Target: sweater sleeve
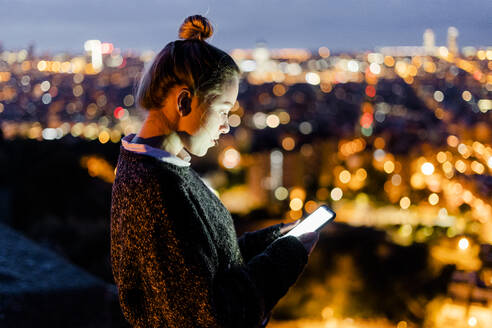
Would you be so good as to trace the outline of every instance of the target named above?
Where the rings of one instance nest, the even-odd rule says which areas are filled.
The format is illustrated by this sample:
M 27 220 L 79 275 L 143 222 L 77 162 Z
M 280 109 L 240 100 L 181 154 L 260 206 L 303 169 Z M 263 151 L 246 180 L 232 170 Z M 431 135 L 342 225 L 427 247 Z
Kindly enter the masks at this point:
M 242 256 L 247 263 L 251 258 L 265 250 L 267 246 L 277 239 L 281 235 L 280 228 L 285 224 L 281 223 L 279 224 L 273 225 L 266 228 L 255 231 L 243 233 L 239 239 L 238 237 L 238 242 Z
M 252 258 L 246 265 L 232 268 L 225 273 L 230 279 L 220 279 L 216 282 L 219 284 L 219 288 L 224 296 L 217 300 L 221 302 L 228 301 L 227 288 L 234 288 L 236 276 L 245 275 L 251 282 L 244 286 L 251 289 L 244 292 L 249 294 L 252 290 L 258 297 L 257 303 L 262 304 L 262 314 L 261 318 L 268 315 L 280 298 L 286 294 L 290 286 L 294 284 L 307 262 L 308 257 L 305 248 L 296 237 L 288 236 L 290 237 L 280 238 L 271 244 L 261 253 Z M 227 314 L 227 318 L 234 320 L 236 309 L 227 310 L 227 305 L 218 303 L 219 307 Z M 243 305 L 239 299 L 232 299 L 229 304 L 236 307 L 240 310 Z M 239 327 L 239 322 L 231 321 L 231 327 L 236 325 Z
M 152 307 L 159 313 L 153 313 L 152 316 L 165 317 L 163 321 L 176 327 L 258 327 L 263 319 L 297 279 L 307 262 L 308 257 L 303 245 L 296 237 L 287 237 L 276 240 L 263 251 L 248 262 L 217 270 L 214 261 L 213 250 L 208 243 L 206 234 L 200 235 L 195 234 L 190 242 L 177 239 L 164 225 L 154 230 L 159 233 L 150 239 L 150 253 L 142 254 L 143 268 L 149 284 L 153 290 L 153 303 L 163 305 Z

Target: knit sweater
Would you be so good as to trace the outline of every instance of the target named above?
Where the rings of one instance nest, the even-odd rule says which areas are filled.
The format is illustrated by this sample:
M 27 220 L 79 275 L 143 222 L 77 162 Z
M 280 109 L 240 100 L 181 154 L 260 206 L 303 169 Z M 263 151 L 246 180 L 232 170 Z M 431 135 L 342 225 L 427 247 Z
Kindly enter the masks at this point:
M 301 242 L 295 237 L 280 237 L 280 225 L 276 225 L 254 232 L 249 232 L 237 239 L 231 215 L 214 193 L 209 189 L 190 166 L 173 164 L 139 152 L 126 149 L 121 146 L 116 175 L 112 191 L 111 218 L 111 259 L 113 275 L 119 292 L 120 304 L 124 315 L 133 327 L 258 327 L 279 300 L 297 279 L 306 264 L 308 255 Z

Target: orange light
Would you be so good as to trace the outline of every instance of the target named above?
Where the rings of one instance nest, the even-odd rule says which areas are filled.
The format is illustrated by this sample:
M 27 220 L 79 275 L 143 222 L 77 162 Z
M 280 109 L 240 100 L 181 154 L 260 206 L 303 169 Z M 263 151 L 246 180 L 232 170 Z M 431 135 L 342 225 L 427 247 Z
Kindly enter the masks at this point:
M 339 175 L 339 180 L 343 183 L 345 184 L 349 182 L 351 178 L 351 175 L 349 171 L 347 170 L 343 170 Z
M 385 56 L 384 60 L 384 64 L 389 67 L 390 67 L 394 66 L 395 62 L 394 58 L 391 56 Z
M 383 165 L 384 171 L 388 174 L 392 173 L 394 171 L 395 167 L 394 163 L 391 161 L 385 161 Z
M 447 141 L 448 145 L 452 147 L 457 147 L 459 143 L 459 139 L 455 136 L 454 135 L 450 135 L 449 137 L 448 135 Z
M 298 198 L 304 201 L 305 197 L 306 197 L 306 193 L 304 189 L 299 187 L 294 187 L 290 192 L 290 199 Z
M 285 86 L 281 84 L 276 84 L 273 88 L 273 94 L 278 97 L 283 96 L 286 92 L 287 90 Z
M 318 207 L 318 204 L 315 202 L 311 200 L 307 202 L 306 203 L 304 206 L 307 213 L 311 213 L 315 211 Z
M 298 211 L 302 209 L 303 205 L 303 201 L 301 199 L 297 198 L 293 198 L 290 202 L 289 204 L 290 208 L 294 211 Z
M 384 138 L 380 137 L 377 137 L 374 141 L 374 146 L 378 149 L 383 149 L 385 146 L 385 142 Z
M 411 202 L 409 198 L 405 196 L 401 198 L 399 203 L 401 208 L 404 209 L 408 209 L 411 204 Z
M 285 150 L 290 151 L 294 149 L 295 147 L 295 140 L 291 137 L 285 137 L 282 141 L 282 146 Z

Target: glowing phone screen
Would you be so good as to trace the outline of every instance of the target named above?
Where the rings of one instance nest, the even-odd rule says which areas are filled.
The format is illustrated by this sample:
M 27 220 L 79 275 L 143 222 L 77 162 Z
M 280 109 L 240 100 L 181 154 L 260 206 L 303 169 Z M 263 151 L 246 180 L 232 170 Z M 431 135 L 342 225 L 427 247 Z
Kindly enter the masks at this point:
M 325 224 L 334 218 L 336 214 L 331 209 L 324 205 L 323 205 L 316 210 L 307 217 L 294 228 L 284 236 L 299 236 L 305 233 L 315 231 L 321 228 Z

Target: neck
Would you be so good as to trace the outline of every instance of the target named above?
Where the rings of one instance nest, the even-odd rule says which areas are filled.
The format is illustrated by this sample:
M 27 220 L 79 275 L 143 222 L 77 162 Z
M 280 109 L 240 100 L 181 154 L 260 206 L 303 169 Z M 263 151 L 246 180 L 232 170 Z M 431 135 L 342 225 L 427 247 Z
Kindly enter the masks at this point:
M 173 129 L 169 119 L 165 116 L 161 110 L 149 110 L 148 115 L 143 124 L 137 136 L 141 138 L 149 138 L 159 136 L 163 136 L 162 142 L 160 148 L 175 156 L 183 157 L 184 147 L 180 137 Z

